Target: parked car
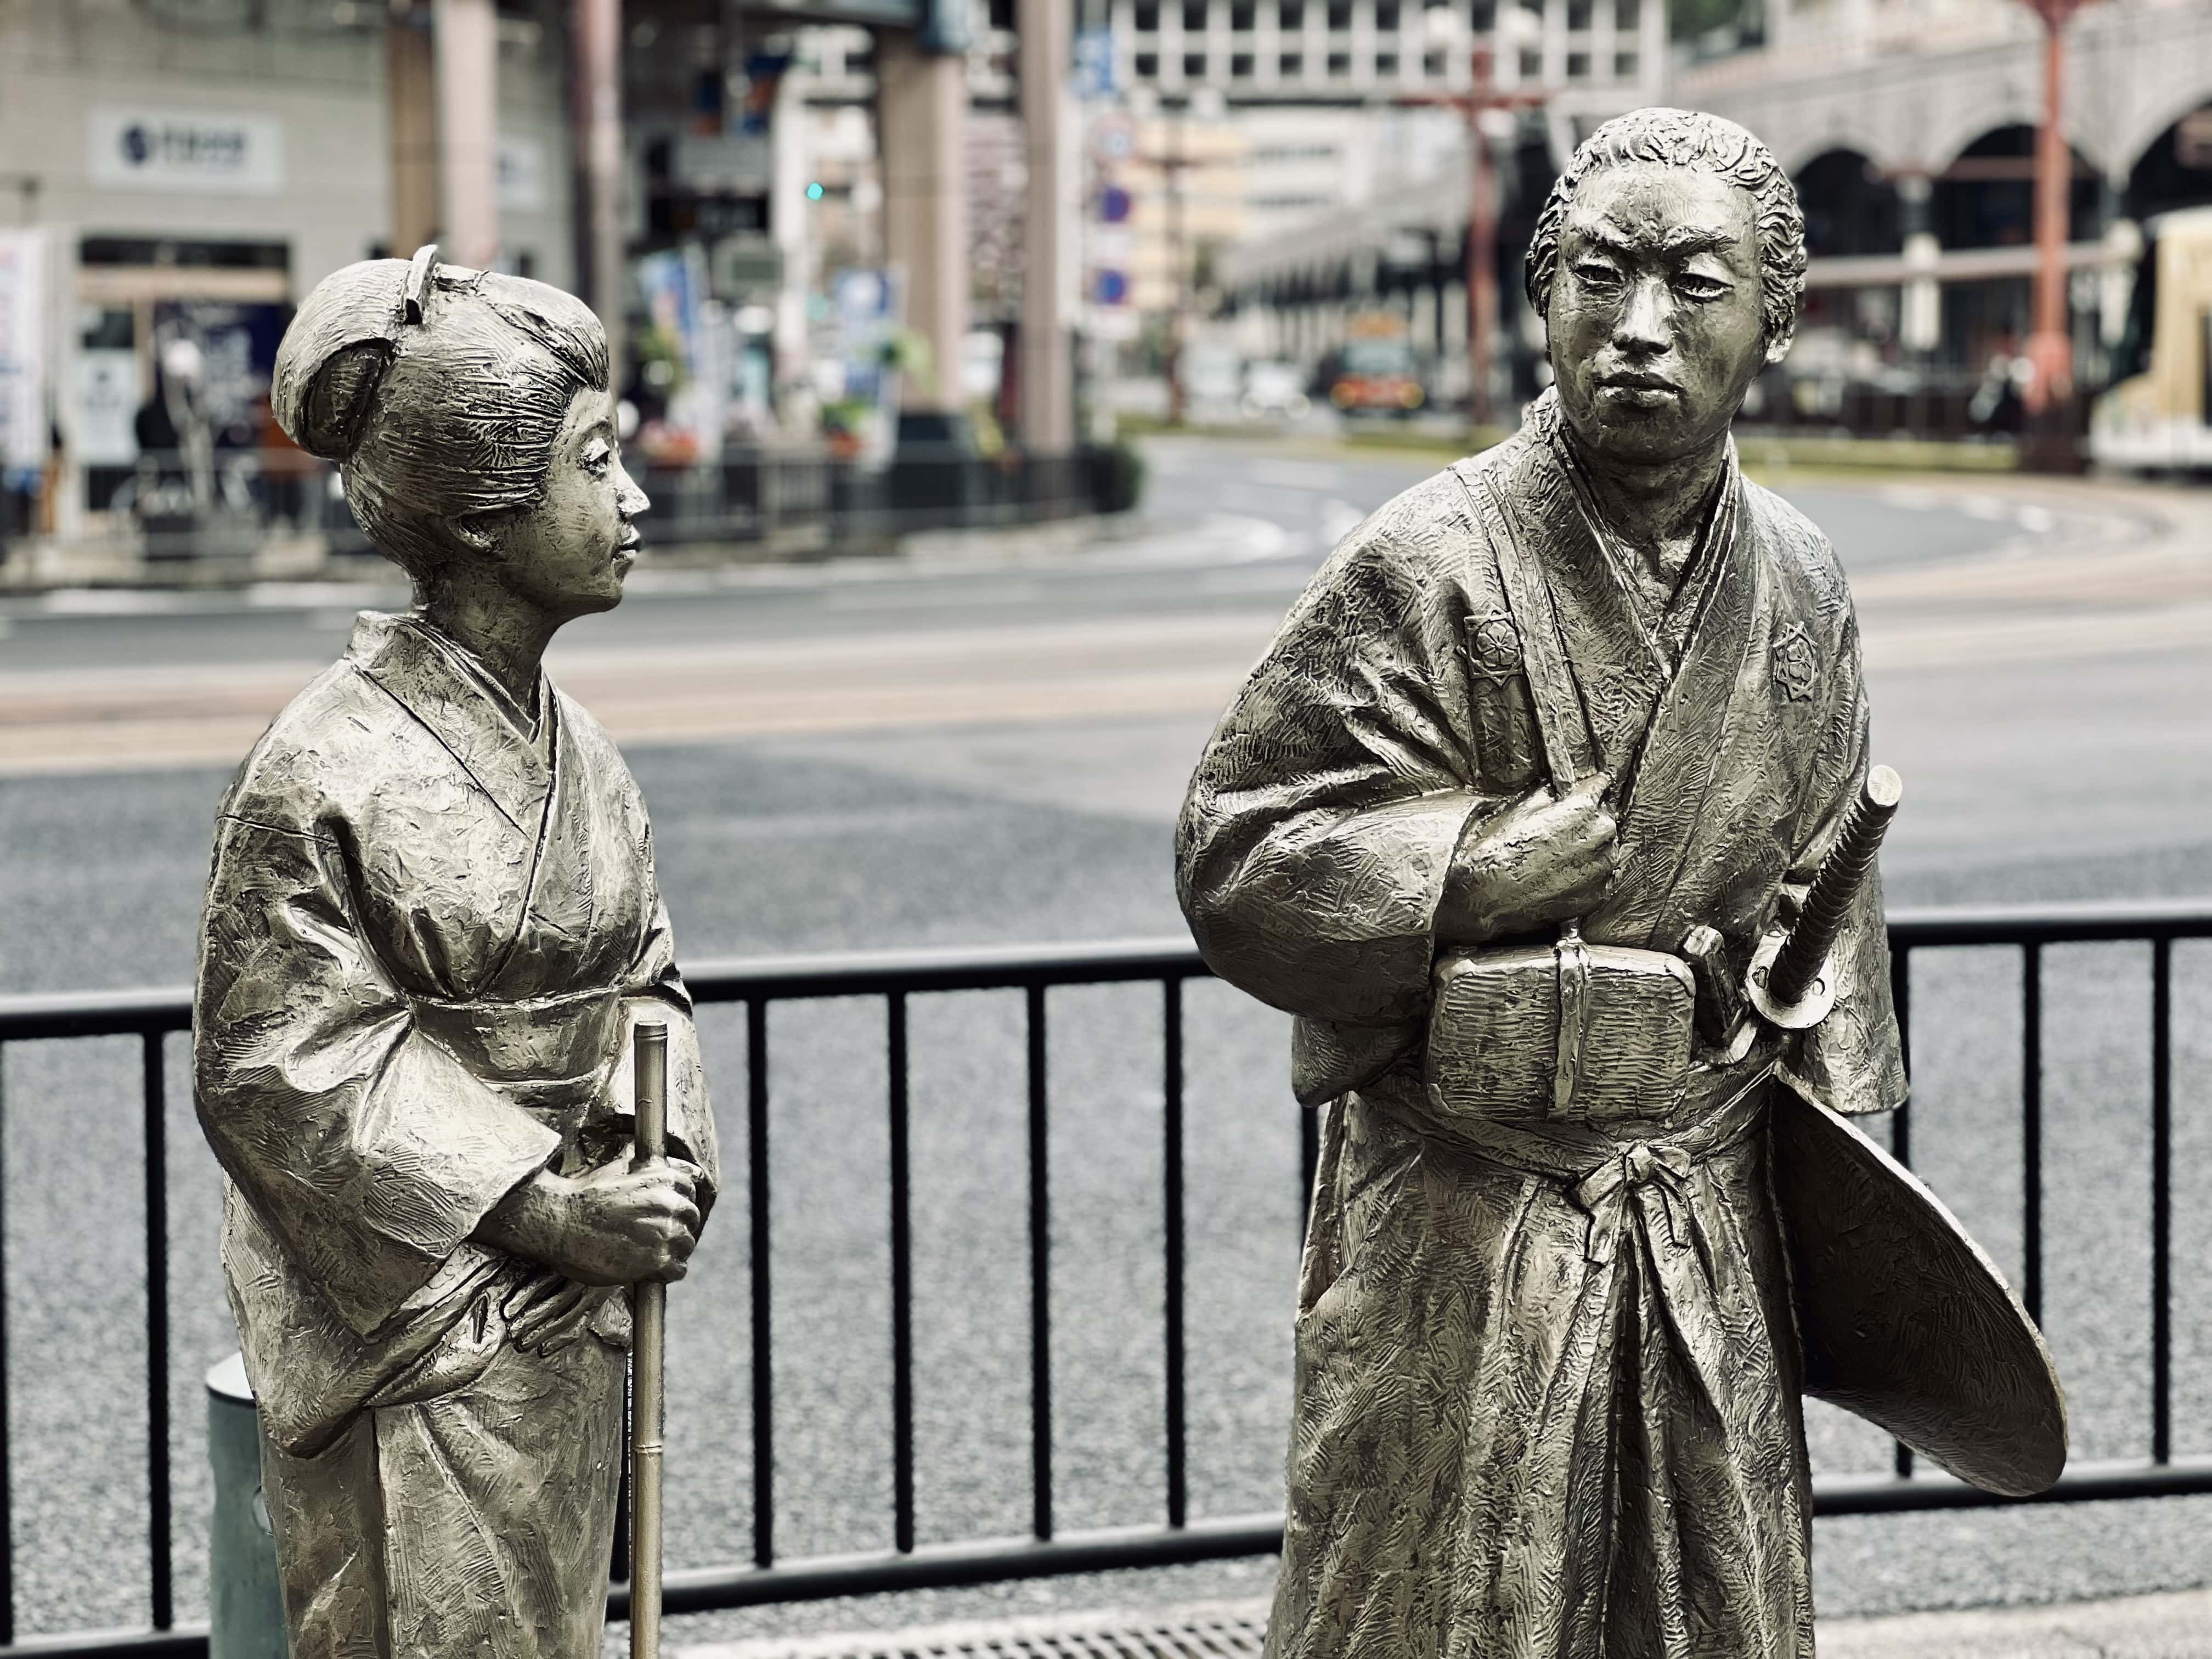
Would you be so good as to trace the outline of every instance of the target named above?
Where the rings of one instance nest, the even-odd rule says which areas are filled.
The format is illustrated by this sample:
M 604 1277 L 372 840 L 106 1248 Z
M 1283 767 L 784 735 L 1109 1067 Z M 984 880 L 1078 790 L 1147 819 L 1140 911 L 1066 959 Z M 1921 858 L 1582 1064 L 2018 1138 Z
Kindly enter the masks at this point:
M 1346 342 L 1326 368 L 1327 393 L 1333 406 L 1346 415 L 1387 415 L 1403 418 L 1419 410 L 1427 400 L 1419 357 L 1399 319 L 1387 316 L 1364 316 L 1353 319 Z
M 1303 388 L 1305 377 L 1295 364 L 1277 361 L 1261 361 L 1247 366 L 1240 408 L 1248 419 L 1296 422 L 1303 419 L 1310 410 L 1310 402 Z
M 1200 421 L 1227 418 L 1232 416 L 1238 404 L 1243 378 L 1243 362 L 1235 348 L 1218 343 L 1200 342 L 1185 348 L 1181 367 L 1188 414 Z

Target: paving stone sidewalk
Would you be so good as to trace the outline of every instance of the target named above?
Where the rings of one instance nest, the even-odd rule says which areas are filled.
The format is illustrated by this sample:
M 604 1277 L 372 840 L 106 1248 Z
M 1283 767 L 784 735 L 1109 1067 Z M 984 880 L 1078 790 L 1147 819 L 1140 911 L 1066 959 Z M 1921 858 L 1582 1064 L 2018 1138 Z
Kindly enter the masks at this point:
M 951 1624 L 899 1631 L 676 1647 L 671 1659 L 1245 1659 L 1260 1655 L 1267 1603 L 1255 1601 L 1209 1603 L 1135 1613 L 1091 1613 Z M 2212 1589 L 2039 1607 L 1961 1611 L 1822 1622 L 1820 1636 L 1820 1659 L 2212 1659 Z

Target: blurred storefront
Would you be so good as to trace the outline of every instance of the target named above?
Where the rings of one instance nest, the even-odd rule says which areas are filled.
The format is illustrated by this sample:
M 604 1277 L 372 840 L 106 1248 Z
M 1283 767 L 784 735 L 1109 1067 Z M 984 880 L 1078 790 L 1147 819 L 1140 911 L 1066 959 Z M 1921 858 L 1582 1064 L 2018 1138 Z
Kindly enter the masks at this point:
M 397 212 L 388 35 L 430 21 L 329 0 L 21 0 L 0 15 L 0 224 L 37 235 L 51 278 L 39 341 L 40 401 L 58 463 L 43 507 L 46 528 L 78 534 L 158 491 L 208 507 L 231 482 L 218 458 L 283 447 L 267 416 L 268 375 L 290 306 L 330 270 L 392 247 Z M 568 148 L 560 7 L 503 6 L 495 13 L 498 256 L 503 267 L 566 283 L 573 279 Z
M 1796 179 L 1807 213 L 1810 264 L 1806 311 L 1790 362 L 1758 388 L 1751 414 L 1767 423 L 1936 436 L 2011 436 L 2025 422 L 2035 270 L 2035 142 L 2043 108 L 2044 28 L 2023 0 L 1870 0 L 1850 6 L 1770 0 L 1739 9 L 1743 24 L 1688 43 L 1669 84 L 1673 100 L 1729 115 L 1762 136 Z M 2130 335 L 2145 248 L 2162 215 L 2212 202 L 2212 9 L 2197 0 L 2096 0 L 2063 24 L 2060 109 L 2071 175 L 2065 206 L 2063 324 L 2078 423 L 2087 424 L 2095 395 L 2137 372 L 2148 345 Z
M 118 558 L 149 563 L 167 546 L 204 555 L 234 517 L 245 547 L 289 525 L 327 547 L 349 529 L 331 477 L 287 446 L 267 413 L 272 357 L 292 307 L 325 274 L 353 260 L 437 241 L 447 260 L 536 276 L 580 293 L 606 319 L 623 413 L 644 463 L 670 472 L 710 468 L 763 445 L 819 447 L 844 435 L 830 408 L 866 383 L 875 458 L 915 418 L 961 443 L 971 382 L 988 367 L 969 331 L 972 314 L 994 331 L 995 370 L 976 407 L 983 425 L 1068 446 L 1066 325 L 1020 280 L 1040 241 L 1029 167 L 1054 155 L 1066 43 L 1049 0 L 23 0 L 0 15 L 0 533 L 115 543 Z M 840 299 L 866 285 L 891 299 L 872 360 L 855 359 Z M 1026 100 L 1013 68 L 1018 49 L 1036 54 Z M 971 293 L 977 249 L 997 276 Z

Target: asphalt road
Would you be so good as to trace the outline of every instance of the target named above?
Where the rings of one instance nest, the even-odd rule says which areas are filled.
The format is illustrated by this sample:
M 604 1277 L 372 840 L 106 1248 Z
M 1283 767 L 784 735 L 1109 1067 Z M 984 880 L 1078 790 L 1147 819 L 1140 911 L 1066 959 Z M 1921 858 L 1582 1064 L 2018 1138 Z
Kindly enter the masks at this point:
M 1157 444 L 1147 530 L 1079 559 L 921 574 L 850 568 L 654 584 L 562 645 L 595 706 L 661 658 L 704 676 L 719 651 L 785 665 L 808 698 L 902 652 L 920 666 L 885 694 L 909 705 L 702 737 L 640 705 L 624 738 L 653 809 L 661 869 L 685 955 L 1174 933 L 1168 823 L 1223 683 L 1180 680 L 1149 702 L 1103 672 L 1093 690 L 1048 706 L 1037 689 L 1068 639 L 1152 641 L 1148 686 L 1180 658 L 1246 659 L 1336 533 L 1427 466 L 1191 443 Z M 2212 892 L 2212 702 L 2203 650 L 2172 633 L 2200 595 L 2190 553 L 2141 550 L 2166 501 L 2047 496 L 2026 489 L 1784 481 L 1834 538 L 1862 589 L 1882 753 L 1912 789 L 1886 860 L 1893 902 Z M 136 1048 L 104 1042 L 10 1049 L 4 1202 L 18 1611 L 25 1631 L 143 1621 L 143 1286 Z M 880 1006 L 780 1008 L 773 1018 L 778 1549 L 803 1556 L 889 1543 L 888 1310 Z M 1022 1530 L 1028 1498 L 1022 1036 L 1013 998 L 924 998 L 913 1012 L 919 1505 L 925 1540 Z M 1138 988 L 1072 993 L 1053 999 L 1056 1469 L 1063 1527 L 1150 1520 L 1160 1506 L 1158 992 Z M 1288 1399 L 1285 1339 L 1298 1211 L 1283 1021 L 1218 986 L 1194 987 L 1189 1022 L 1191 1482 L 1194 1510 L 1223 1516 L 1274 1507 Z M 2050 1332 L 2074 1401 L 2079 1455 L 2140 1455 L 2147 1425 L 2147 952 L 2121 947 L 2051 951 L 2046 997 Z M 0 989 L 54 989 L 185 980 L 211 812 L 228 768 L 132 752 L 88 768 L 0 778 Z M 1821 1523 L 1821 1604 L 1835 1613 L 2109 1594 L 2203 1582 L 2208 1505 L 2182 1503 Z M 2008 1267 L 2017 1267 L 2017 958 L 1960 953 L 1916 970 L 1916 1161 Z M 338 647 L 347 597 L 264 592 L 250 603 L 119 614 L 84 602 L 7 609 L 0 674 L 14 690 L 164 672 L 305 674 Z M 745 1237 L 736 1204 L 724 1206 L 674 1304 L 670 1511 L 672 1563 L 734 1560 L 750 1553 Z M 231 1345 L 212 1256 L 216 1186 L 186 1104 L 180 1042 L 167 1051 L 179 1613 L 204 1607 L 201 1371 Z M 2212 1450 L 2211 1146 L 2202 1097 L 2212 963 L 2184 947 L 2178 973 L 2177 1443 Z M 1053 1605 L 1257 1593 L 1264 1562 L 678 1622 L 679 1639 Z M 742 1188 L 743 1048 L 726 1012 L 705 1020 L 736 1188 Z M 927 719 L 926 678 L 1024 659 L 1042 658 L 955 720 Z M 1884 1442 L 1824 1413 L 1814 1427 L 1822 1468 L 1882 1468 Z
M 881 560 L 844 561 L 826 566 L 740 567 L 714 574 L 641 569 L 623 606 L 564 631 L 559 648 L 568 652 L 668 649 L 978 623 L 1005 628 L 1101 616 L 1192 615 L 1286 604 L 1335 541 L 1376 505 L 1436 470 L 1422 457 L 1286 455 L 1268 446 L 1159 439 L 1148 446 L 1149 489 L 1140 520 L 1079 556 L 965 569 L 944 564 L 921 572 Z M 325 661 L 342 647 L 356 608 L 404 604 L 404 590 L 373 565 L 359 586 L 276 584 L 201 595 L 84 590 L 0 600 L 0 672 Z M 2049 510 L 1982 489 L 1884 489 L 1808 483 L 1790 492 L 1829 532 L 1854 569 L 1968 555 L 2049 533 L 2056 520 Z

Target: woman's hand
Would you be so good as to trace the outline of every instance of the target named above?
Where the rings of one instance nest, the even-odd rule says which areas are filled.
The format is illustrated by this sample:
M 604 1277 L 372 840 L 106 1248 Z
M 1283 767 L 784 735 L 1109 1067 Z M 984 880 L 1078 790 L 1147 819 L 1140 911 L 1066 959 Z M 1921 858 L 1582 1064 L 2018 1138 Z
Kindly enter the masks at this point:
M 672 1282 L 684 1277 L 702 1221 L 696 1200 L 700 1171 L 693 1165 L 672 1159 L 635 1172 L 623 1164 L 611 1164 L 569 1178 L 543 1170 L 513 1190 L 477 1226 L 477 1239 L 553 1268 L 568 1279 L 586 1285 L 618 1285 L 646 1281 Z

